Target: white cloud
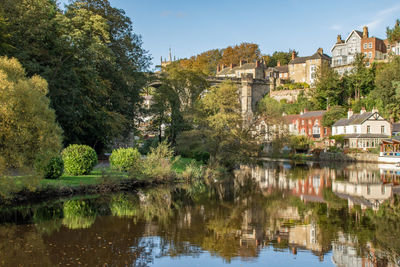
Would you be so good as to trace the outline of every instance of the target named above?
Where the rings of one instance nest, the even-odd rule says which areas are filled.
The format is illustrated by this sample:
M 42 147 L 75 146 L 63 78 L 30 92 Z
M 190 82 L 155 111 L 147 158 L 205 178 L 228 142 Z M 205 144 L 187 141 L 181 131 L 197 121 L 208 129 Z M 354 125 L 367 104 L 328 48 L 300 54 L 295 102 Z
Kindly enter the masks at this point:
M 395 5 L 395 6 L 385 9 L 378 11 L 377 14 L 372 20 L 365 24 L 369 28 L 372 30 L 376 30 L 382 27 L 382 23 L 388 18 L 395 12 L 399 10 L 400 10 L 400 5 Z M 365 25 L 360 25 L 359 28 L 361 28 Z

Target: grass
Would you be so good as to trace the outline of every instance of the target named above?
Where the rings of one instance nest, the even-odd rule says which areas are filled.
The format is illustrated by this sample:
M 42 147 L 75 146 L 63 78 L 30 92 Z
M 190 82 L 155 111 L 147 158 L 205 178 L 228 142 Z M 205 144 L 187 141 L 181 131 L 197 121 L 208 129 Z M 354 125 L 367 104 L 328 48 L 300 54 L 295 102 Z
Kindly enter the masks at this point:
M 124 172 L 115 171 L 110 169 L 110 167 L 96 167 L 89 175 L 85 175 L 75 176 L 64 174 L 58 179 L 45 179 L 41 180 L 41 185 L 45 186 L 50 185 L 60 187 L 74 187 L 84 185 L 94 185 L 99 184 L 104 181 L 104 177 L 122 178 L 120 179 L 128 178 L 128 174 Z M 174 171 L 178 174 L 182 174 L 185 169 L 186 169 L 187 165 L 194 161 L 199 165 L 203 164 L 191 158 L 184 158 L 180 157 L 174 164 L 172 167 Z
M 196 159 L 190 158 L 186 158 L 180 157 L 174 164 L 172 167 L 174 171 L 178 174 L 182 174 L 185 169 L 186 169 L 187 165 L 188 165 L 193 161 L 199 166 L 203 164 L 204 163 L 194 160 Z
M 52 180 L 54 179 L 43 179 L 41 182 L 42 185 L 65 186 L 71 186 L 92 185 L 98 184 L 102 182 L 106 176 L 113 177 L 119 177 L 122 179 L 128 177 L 127 173 L 112 170 L 108 167 L 97 167 L 88 175 L 83 175 L 75 176 L 64 174 L 58 179 Z

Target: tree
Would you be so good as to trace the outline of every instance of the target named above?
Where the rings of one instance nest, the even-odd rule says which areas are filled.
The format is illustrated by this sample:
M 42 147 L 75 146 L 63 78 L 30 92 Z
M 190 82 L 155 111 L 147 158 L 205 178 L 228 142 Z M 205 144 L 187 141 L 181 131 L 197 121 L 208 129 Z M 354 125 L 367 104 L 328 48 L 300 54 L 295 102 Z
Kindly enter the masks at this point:
M 255 137 L 251 135 L 252 131 L 252 125 L 248 125 L 242 117 L 237 86 L 229 81 L 227 81 L 218 86 L 211 87 L 209 91 L 200 99 L 196 115 L 196 121 L 198 125 L 194 131 L 203 141 L 204 148 L 210 155 L 210 159 L 209 163 L 213 166 L 220 164 L 231 167 L 235 164 L 244 160 L 248 160 L 249 156 L 254 156 L 258 149 Z
M 167 132 L 170 143 L 174 146 L 176 145 L 176 139 L 179 133 L 186 129 L 190 129 L 191 125 L 187 122 L 192 119 L 194 106 L 195 102 L 199 99 L 201 94 L 208 88 L 208 84 L 204 77 L 204 74 L 183 68 L 177 63 L 168 65 L 161 79 L 161 86 L 154 91 L 153 104 L 151 108 L 154 115 L 153 119 L 156 120 L 156 124 L 161 133 L 161 124 L 167 124 L 168 126 Z
M 387 27 L 386 33 L 387 35 L 387 37 L 390 43 L 392 43 L 400 41 L 400 20 L 398 19 L 397 19 L 394 27 L 392 28 Z
M 261 57 L 265 60 L 266 66 L 271 67 L 276 67 L 279 60 L 281 66 L 286 65 L 291 61 L 292 57 L 292 53 L 294 52 L 297 57 L 298 52 L 294 50 L 290 49 L 289 50 L 288 52 L 280 51 L 275 51 L 272 55 L 265 55 Z
M 0 12 L 0 55 L 5 55 L 7 51 L 8 51 L 13 48 L 12 47 L 9 43 L 9 38 L 10 40 L 11 35 L 8 30 L 8 25 L 6 20 L 2 14 Z
M 323 116 L 322 123 L 324 127 L 330 127 L 337 121 L 342 118 L 345 118 L 346 116 L 346 110 L 344 107 L 340 106 L 332 106 Z
M 317 109 L 326 109 L 327 105 L 343 105 L 347 98 L 346 91 L 343 87 L 339 74 L 328 65 L 330 64 L 324 62 L 321 66 L 317 71 L 316 79 L 315 88 L 312 93 L 313 97 L 312 97 Z
M 261 56 L 259 47 L 257 44 L 249 43 L 242 43 L 239 45 L 237 45 L 233 47 L 229 46 L 223 50 L 222 57 L 220 63 L 223 64 L 229 65 L 230 64 L 239 64 L 241 60 L 244 60 L 248 62 L 252 62 L 261 58 L 259 57 Z
M 28 78 L 20 63 L 15 59 L 10 59 L 6 57 L 0 57 L 0 165 L 0 169 L 11 168 L 31 167 L 38 162 L 47 163 L 46 161 L 59 152 L 61 148 L 61 128 L 56 124 L 54 111 L 49 106 L 50 100 L 45 96 L 48 93 L 47 82 L 39 76 L 35 76 Z
M 111 7 L 108 0 L 93 0 L 71 1 L 63 12 L 57 8 L 56 1 L 50 0 L 3 0 L 0 9 L 6 17 L 9 29 L 12 34 L 10 41 L 15 48 L 10 51 L 9 55 L 18 58 L 30 76 L 38 73 L 48 81 L 51 105 L 56 111 L 57 119 L 64 131 L 65 137 L 65 144 L 76 143 L 87 144 L 100 151 L 115 138 L 133 131 L 138 117 L 141 103 L 140 90 L 146 82 L 146 76 L 142 73 L 148 67 L 149 57 L 143 49 L 140 36 L 133 33 L 131 20 L 121 10 Z
M 354 67 L 351 72 L 345 78 L 347 78 L 347 82 L 346 86 L 348 89 L 348 96 L 354 96 L 354 99 L 358 100 L 362 97 L 367 95 L 374 89 L 375 85 L 375 66 L 373 65 L 369 68 L 366 67 L 366 62 L 367 60 L 364 54 L 358 53 L 356 55 L 354 63 L 353 62 Z
M 380 70 L 377 73 L 375 82 L 376 84 L 376 89 L 372 93 L 378 101 L 381 101 L 382 106 L 385 110 L 386 115 L 392 119 L 392 120 L 396 120 L 400 119 L 400 111 L 398 108 L 398 101 L 400 101 L 400 92 L 398 89 L 397 82 L 400 81 L 400 57 L 396 57 Z
M 182 67 L 189 69 L 193 71 L 205 73 L 203 74 L 207 75 L 211 75 L 215 74 L 217 67 L 218 64 L 222 57 L 222 53 L 221 50 L 217 49 L 213 49 L 204 52 L 192 57 L 189 59 L 184 59 L 179 61 Z

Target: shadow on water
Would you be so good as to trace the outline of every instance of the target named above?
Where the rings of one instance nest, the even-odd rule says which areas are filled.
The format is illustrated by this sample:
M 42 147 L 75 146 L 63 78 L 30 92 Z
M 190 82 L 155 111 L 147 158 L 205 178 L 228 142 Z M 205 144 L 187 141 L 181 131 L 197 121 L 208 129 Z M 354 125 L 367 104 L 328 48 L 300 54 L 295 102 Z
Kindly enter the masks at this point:
M 351 164 L 340 166 L 333 166 L 317 164 L 292 164 L 288 162 L 265 162 L 255 166 L 241 166 L 231 178 L 209 181 L 197 181 L 172 187 L 159 187 L 143 190 L 133 194 L 117 194 L 97 197 L 62 200 L 31 206 L 0 209 L 0 265 L 12 266 L 24 264 L 45 266 L 82 264 L 89 266 L 106 265 L 119 266 L 123 265 L 144 266 L 161 263 L 167 266 L 182 262 L 189 265 L 192 260 L 205 257 L 211 262 L 215 262 L 250 264 L 258 260 L 262 261 L 271 260 L 271 255 L 285 255 L 288 261 L 293 260 L 293 255 L 310 255 L 309 260 L 319 262 L 323 265 L 352 266 L 397 266 L 400 259 L 400 212 L 399 183 L 400 172 L 390 166 L 382 166 Z

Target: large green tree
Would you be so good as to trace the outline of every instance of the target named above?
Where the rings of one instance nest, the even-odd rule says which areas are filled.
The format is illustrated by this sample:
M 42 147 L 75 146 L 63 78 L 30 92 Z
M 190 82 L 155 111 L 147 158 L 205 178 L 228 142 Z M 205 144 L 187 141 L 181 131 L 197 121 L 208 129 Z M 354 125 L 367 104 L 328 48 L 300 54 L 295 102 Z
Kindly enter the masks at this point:
M 57 124 L 55 120 L 55 113 L 49 106 L 50 101 L 46 96 L 48 89 L 47 82 L 39 76 L 35 76 L 28 78 L 21 64 L 15 59 L 10 59 L 6 57 L 0 57 L 0 165 L 0 170 L 11 168 L 31 167 L 39 161 L 44 162 L 56 154 L 61 150 L 61 129 Z
M 28 75 L 39 74 L 49 82 L 49 93 L 52 107 L 56 110 L 57 118 L 65 133 L 65 143 L 83 143 L 94 147 L 99 151 L 114 138 L 131 132 L 134 128 L 141 101 L 139 93 L 146 80 L 142 72 L 146 69 L 149 59 L 146 52 L 142 49 L 140 36 L 133 33 L 131 20 L 121 10 L 111 7 L 107 0 L 93 0 L 71 1 L 64 11 L 59 10 L 54 0 L 2 0 L 1 10 L 5 15 L 12 33 L 11 43 L 15 48 L 9 54 L 19 59 L 27 71 Z

